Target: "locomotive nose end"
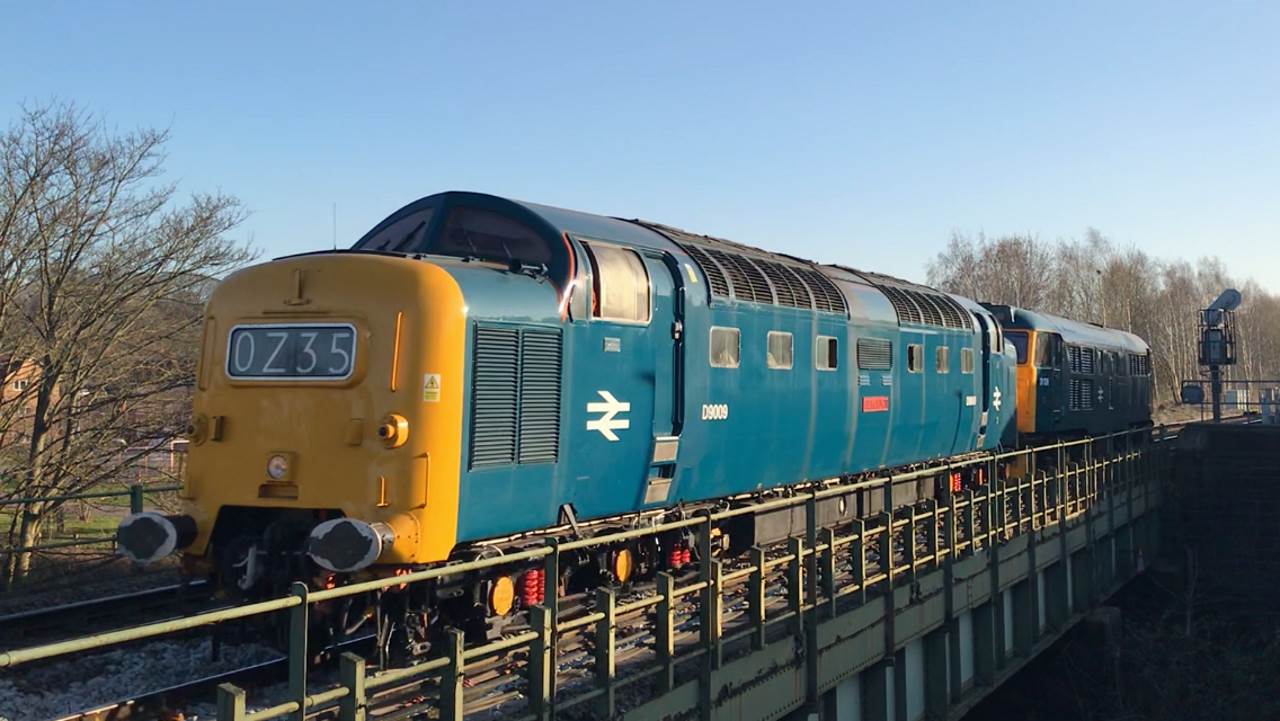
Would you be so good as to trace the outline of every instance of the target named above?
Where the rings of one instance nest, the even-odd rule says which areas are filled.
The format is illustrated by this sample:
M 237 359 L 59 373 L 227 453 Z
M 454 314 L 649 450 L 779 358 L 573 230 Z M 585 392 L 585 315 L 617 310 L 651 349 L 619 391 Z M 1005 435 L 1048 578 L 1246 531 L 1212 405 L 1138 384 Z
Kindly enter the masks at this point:
M 117 527 L 117 543 L 120 553 L 136 563 L 149 564 L 191 544 L 196 536 L 197 527 L 194 519 L 186 515 L 174 515 L 168 516 L 153 512 L 143 512 L 127 515 Z
M 356 519 L 339 518 L 325 521 L 319 524 L 311 531 L 307 546 L 307 553 L 313 561 L 326 570 L 342 573 L 357 571 L 372 565 L 387 547 L 391 545 L 395 537 L 391 527 L 383 523 L 370 524 Z

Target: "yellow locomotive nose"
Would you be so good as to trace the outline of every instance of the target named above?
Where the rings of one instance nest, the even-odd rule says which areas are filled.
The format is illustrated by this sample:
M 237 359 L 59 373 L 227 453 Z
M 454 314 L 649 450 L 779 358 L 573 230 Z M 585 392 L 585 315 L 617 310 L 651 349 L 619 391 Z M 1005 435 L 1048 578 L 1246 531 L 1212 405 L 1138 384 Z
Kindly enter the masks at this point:
M 264 554 L 305 552 L 319 567 L 345 573 L 377 563 L 411 564 L 443 560 L 455 544 L 460 457 L 466 309 L 458 283 L 441 263 L 376 254 L 324 253 L 279 260 L 239 271 L 219 285 L 207 305 L 184 496 L 197 531 L 186 552 L 233 568 L 260 567 Z

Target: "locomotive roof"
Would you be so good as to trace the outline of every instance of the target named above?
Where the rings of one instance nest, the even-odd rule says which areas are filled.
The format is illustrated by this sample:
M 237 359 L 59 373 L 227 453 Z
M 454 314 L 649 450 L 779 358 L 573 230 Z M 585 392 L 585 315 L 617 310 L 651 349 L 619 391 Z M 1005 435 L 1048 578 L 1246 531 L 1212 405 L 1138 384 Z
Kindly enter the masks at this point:
M 633 244 L 637 246 L 666 250 L 674 249 L 681 242 L 693 242 L 714 247 L 718 246 L 736 253 L 766 257 L 779 262 L 821 267 L 815 261 L 770 251 L 739 242 L 689 231 L 662 223 L 636 218 L 628 219 L 598 215 L 522 201 L 513 201 L 539 215 L 548 222 L 564 231 L 569 233 Z
M 540 227 L 542 233 L 566 234 L 621 243 L 635 247 L 665 251 L 680 250 L 692 256 L 703 269 L 715 289 L 719 279 L 719 295 L 760 302 L 759 290 L 753 290 L 751 276 L 734 277 L 731 291 L 722 274 L 747 271 L 762 274 L 756 283 L 776 305 L 792 305 L 799 297 L 813 304 L 795 305 L 844 315 L 857 295 L 859 315 L 886 320 L 972 330 L 971 308 L 951 295 L 898 278 L 836 265 L 821 265 L 808 259 L 774 252 L 713 236 L 693 233 L 664 224 L 641 220 L 605 216 L 481 193 L 448 191 L 414 201 L 389 216 L 358 242 L 356 247 L 402 217 L 424 208 L 478 205 L 496 210 L 505 206 L 508 214 Z M 777 295 L 791 300 L 776 302 L 764 276 L 770 276 L 774 285 L 795 286 Z M 743 265 L 718 253 L 755 258 L 756 265 Z M 873 302 L 867 292 L 881 293 L 889 301 L 889 305 Z M 846 283 L 843 294 L 832 282 Z M 778 266 L 791 266 L 794 276 Z
M 1082 345 L 1119 350 L 1140 354 L 1146 353 L 1149 349 L 1148 345 L 1141 337 L 1126 331 L 1077 321 L 1051 314 L 1023 309 L 1006 305 L 993 304 L 987 306 L 1009 327 L 1054 332 L 1059 334 L 1065 342 Z
M 626 220 L 605 217 L 531 203 L 520 203 L 526 208 L 538 214 L 548 222 L 570 233 L 606 238 L 648 247 L 667 249 L 675 245 L 693 253 L 698 246 L 774 261 L 781 264 L 806 266 L 819 274 L 857 286 L 872 288 L 889 299 L 889 304 L 868 303 L 864 296 L 856 304 L 859 316 L 890 321 L 923 322 L 954 328 L 973 329 L 972 322 L 967 315 L 972 309 L 955 301 L 954 297 L 932 288 L 894 277 L 833 264 L 823 265 L 800 257 L 777 253 L 723 238 L 690 232 L 672 226 L 638 219 Z M 894 289 L 914 291 L 917 298 L 923 295 L 952 300 L 931 307 L 937 315 L 926 320 L 919 304 L 913 306 L 919 318 L 912 316 L 910 309 L 902 307 L 903 302 L 911 306 L 911 301 L 894 298 Z M 851 287 L 846 287 L 840 308 L 854 301 L 850 294 L 863 295 Z

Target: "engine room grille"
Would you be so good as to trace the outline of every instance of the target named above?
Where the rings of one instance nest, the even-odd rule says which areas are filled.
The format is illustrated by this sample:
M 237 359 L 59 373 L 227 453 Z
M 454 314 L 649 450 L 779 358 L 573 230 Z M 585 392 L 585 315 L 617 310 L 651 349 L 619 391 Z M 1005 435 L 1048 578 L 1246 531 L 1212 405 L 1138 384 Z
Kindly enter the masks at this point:
M 1129 371 L 1129 375 L 1135 376 L 1142 375 L 1150 375 L 1149 358 L 1145 356 L 1130 354 L 1128 358 Z
M 472 371 L 472 422 L 470 452 L 470 468 L 521 463 L 554 462 L 558 457 L 561 369 L 561 333 L 559 329 L 521 328 L 477 324 L 474 329 Z
M 679 245 L 705 273 L 712 297 L 843 314 L 847 314 L 847 305 L 843 294 L 827 276 L 802 260 L 786 258 L 713 237 L 696 235 L 672 227 L 645 221 L 633 221 L 663 235 Z
M 857 338 L 857 361 L 859 369 L 868 370 L 890 370 L 892 366 L 892 345 L 890 341 L 882 339 Z
M 1084 348 L 1081 354 L 1081 373 L 1088 375 L 1094 374 L 1095 370 L 1095 350 L 1091 348 Z
M 1095 391 L 1095 388 L 1092 379 L 1085 379 L 1075 378 L 1070 381 L 1068 405 L 1070 410 L 1092 410 Z

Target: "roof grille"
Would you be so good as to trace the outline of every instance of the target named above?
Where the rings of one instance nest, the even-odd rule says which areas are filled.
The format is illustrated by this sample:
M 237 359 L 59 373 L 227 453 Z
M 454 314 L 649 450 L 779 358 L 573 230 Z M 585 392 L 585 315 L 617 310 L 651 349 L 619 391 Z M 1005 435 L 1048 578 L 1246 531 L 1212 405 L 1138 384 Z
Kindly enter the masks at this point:
M 892 286 L 879 286 L 880 290 L 888 297 L 895 310 L 900 322 L 905 321 L 918 324 L 923 322 L 923 313 L 914 300 L 901 290 Z
M 774 304 L 773 292 L 763 273 L 747 257 L 708 248 L 706 252 L 719 261 L 721 265 L 727 269 L 732 285 L 733 297 L 759 303 Z
M 718 263 L 698 247 L 693 245 L 688 245 L 683 247 L 693 259 L 701 268 L 706 276 L 713 295 L 727 298 L 730 294 L 725 272 Z
M 721 239 L 693 234 L 669 226 L 637 220 L 636 223 L 663 235 L 677 244 L 700 266 L 707 278 L 712 297 L 843 314 L 847 314 L 847 305 L 843 294 L 827 276 L 804 261 L 776 255 Z
M 886 277 L 864 274 L 889 300 L 896 312 L 900 323 L 904 322 L 967 330 L 973 330 L 971 315 L 950 296 L 920 287 L 910 287 L 882 281 Z
M 808 287 L 816 309 L 836 313 L 846 313 L 847 307 L 843 295 L 829 278 L 820 272 L 806 267 L 799 267 L 794 269 L 801 280 Z
M 942 311 L 929 295 L 909 289 L 908 293 L 912 295 L 923 312 L 926 324 L 940 326 L 944 326 Z
M 778 305 L 798 308 L 813 309 L 813 301 L 807 287 L 791 268 L 783 264 L 771 261 L 756 259 L 756 263 L 772 283 Z

